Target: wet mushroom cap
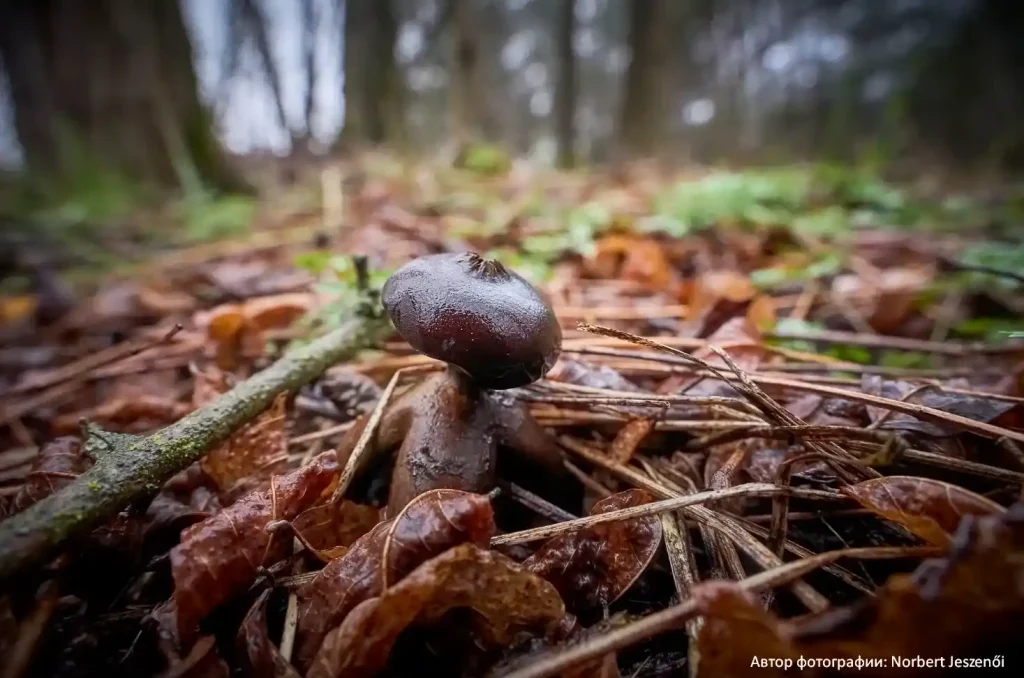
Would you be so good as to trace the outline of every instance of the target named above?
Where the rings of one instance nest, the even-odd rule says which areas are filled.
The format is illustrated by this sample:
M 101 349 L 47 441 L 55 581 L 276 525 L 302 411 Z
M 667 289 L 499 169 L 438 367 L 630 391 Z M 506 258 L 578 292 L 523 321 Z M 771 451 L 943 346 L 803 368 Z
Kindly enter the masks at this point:
M 475 253 L 427 255 L 407 263 L 390 276 L 383 288 L 383 304 L 399 334 L 421 353 L 456 366 L 468 373 L 479 386 L 490 389 L 506 389 L 526 385 L 542 377 L 556 362 L 561 350 L 561 330 L 551 306 L 539 291 L 523 278 L 495 261 L 484 260 Z

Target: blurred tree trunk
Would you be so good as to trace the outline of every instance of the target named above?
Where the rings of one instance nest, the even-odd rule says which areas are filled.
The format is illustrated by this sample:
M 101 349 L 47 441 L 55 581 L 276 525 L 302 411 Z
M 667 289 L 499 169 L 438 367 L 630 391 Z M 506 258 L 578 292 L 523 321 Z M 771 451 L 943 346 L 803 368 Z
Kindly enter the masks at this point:
M 673 41 L 680 33 L 680 9 L 687 5 L 677 0 L 644 0 L 629 3 L 629 25 L 628 42 L 631 53 L 631 59 L 627 72 L 619 123 L 619 138 L 620 150 L 628 155 L 654 154 L 667 132 L 671 112 L 673 73 Z
M 483 24 L 472 0 L 450 0 L 451 6 L 453 55 L 452 81 L 450 95 L 453 139 L 460 150 L 473 143 L 487 139 L 494 140 L 498 135 L 500 126 L 491 111 L 490 102 L 485 84 L 481 51 Z
M 315 92 L 317 84 L 317 76 L 316 59 L 318 35 L 317 29 L 318 15 L 315 5 L 315 0 L 303 0 L 303 20 L 304 32 L 303 36 L 304 48 L 304 64 L 306 79 L 306 86 L 304 106 L 304 142 L 308 147 L 313 137 L 312 124 L 315 107 Z
M 387 0 L 345 0 L 344 65 L 345 115 L 342 143 L 347 146 L 376 145 L 389 143 L 401 146 L 405 143 L 404 92 L 402 77 L 394 57 L 398 25 L 391 2 Z
M 267 19 L 257 0 L 240 0 L 240 15 L 248 31 L 254 40 L 257 52 L 272 93 L 279 125 L 294 140 L 297 136 L 296 132 L 289 123 L 283 100 L 283 90 L 280 72 L 273 58 L 267 27 Z
M 30 168 L 40 177 L 58 181 L 76 172 L 97 171 L 92 162 L 156 188 L 169 188 L 197 178 L 213 189 L 234 190 L 245 188 L 238 176 L 230 169 L 214 136 L 209 114 L 199 102 L 192 50 L 178 2 L 139 2 L 132 0 L 81 2 L 77 0 L 0 0 L 0 52 L 10 83 L 17 132 Z
M 575 143 L 574 124 L 577 96 L 577 65 L 574 47 L 575 23 L 575 0 L 560 0 L 557 33 L 558 80 L 555 95 L 556 134 L 558 150 L 557 155 L 558 165 L 563 168 L 571 168 L 575 162 Z

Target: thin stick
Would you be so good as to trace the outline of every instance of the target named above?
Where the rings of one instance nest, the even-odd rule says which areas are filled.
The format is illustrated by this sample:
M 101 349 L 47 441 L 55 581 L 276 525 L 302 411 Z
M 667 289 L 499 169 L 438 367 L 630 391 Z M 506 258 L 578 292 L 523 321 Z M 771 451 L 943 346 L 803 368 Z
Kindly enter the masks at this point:
M 649 516 L 698 504 L 739 496 L 773 497 L 783 493 L 814 500 L 841 501 L 845 498 L 837 493 L 799 488 L 784 488 L 768 483 L 748 483 L 717 490 L 712 490 L 626 508 L 549 525 L 497 536 L 491 539 L 491 546 L 523 543 L 545 539 L 556 535 L 579 530 L 603 523 Z
M 340 475 L 338 484 L 331 501 L 336 503 L 341 501 L 355 474 L 362 457 L 369 447 L 369 443 L 379 424 L 399 380 L 405 371 L 401 369 L 396 371 L 382 393 L 376 406 L 359 437 Z
M 168 342 L 184 328 L 180 323 L 176 324 L 158 337 L 141 339 L 120 343 L 98 352 L 84 357 L 41 377 L 35 381 L 23 384 L 15 385 L 8 393 L 12 395 L 45 388 L 67 381 L 106 364 L 127 358 L 164 343 Z
M 354 426 L 354 421 L 350 421 L 318 431 L 312 432 L 292 438 L 289 442 L 290 445 L 301 445 L 306 443 L 324 439 L 345 432 Z
M 525 489 L 513 483 L 501 482 L 500 488 L 519 503 L 540 515 L 556 523 L 578 520 L 578 517 Z
M 1024 351 L 1024 343 L 1018 342 L 998 344 L 939 342 L 911 339 L 907 338 L 835 331 L 801 332 L 786 331 L 782 332 L 766 332 L 767 337 L 782 339 L 793 339 L 824 343 L 857 345 L 869 348 L 891 349 L 956 356 L 963 356 L 975 353 L 986 354 L 1011 353 Z
M 635 645 L 656 635 L 675 629 L 699 613 L 698 603 L 693 597 L 678 604 L 570 648 L 554 650 L 530 665 L 503 676 L 503 678 L 544 678 L 557 675 L 571 667 L 581 665 L 590 660 Z M 876 560 L 905 557 L 907 547 L 865 547 L 838 550 L 818 554 L 812 557 L 787 563 L 756 574 L 736 583 L 737 587 L 743 591 L 754 592 L 790 583 L 819 568 L 843 558 L 858 558 L 868 560 Z M 936 554 L 941 553 L 940 549 L 933 549 Z

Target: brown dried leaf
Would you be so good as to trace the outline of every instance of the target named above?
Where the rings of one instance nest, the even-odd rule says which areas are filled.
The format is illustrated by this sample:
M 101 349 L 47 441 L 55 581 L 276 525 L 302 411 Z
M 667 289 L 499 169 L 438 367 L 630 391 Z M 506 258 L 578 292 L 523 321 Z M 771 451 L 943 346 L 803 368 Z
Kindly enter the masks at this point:
M 296 469 L 285 475 L 272 478 L 269 490 L 252 492 L 218 514 L 183 531 L 181 543 L 170 551 L 171 572 L 175 585 L 170 607 L 160 616 L 181 646 L 190 644 L 199 623 L 209 612 L 250 586 L 257 574 L 259 567 L 271 564 L 280 558 L 289 541 L 267 531 L 266 524 L 278 520 L 290 520 L 315 503 L 336 477 L 337 465 L 334 451 L 318 455 L 311 463 Z
M 92 460 L 86 455 L 79 439 L 74 437 L 60 437 L 44 445 L 34 459 L 24 483 L 12 501 L 11 512 L 16 513 L 57 492 L 72 482 L 92 466 Z
M 565 613 L 564 606 L 553 586 L 505 556 L 470 544 L 464 544 L 453 548 L 423 563 L 398 583 L 384 591 L 379 597 L 368 599 L 353 609 L 341 625 L 327 635 L 307 678 L 349 678 L 373 676 L 385 667 L 393 645 L 401 632 L 409 626 L 434 623 L 452 609 L 467 608 L 474 610 L 474 630 L 478 643 L 494 648 L 509 645 L 520 631 L 544 633 L 558 623 Z
M 273 589 L 266 589 L 252 606 L 243 621 L 236 637 L 236 645 L 242 666 L 242 674 L 247 678 L 300 678 L 300 674 L 281 654 L 268 635 L 266 604 Z
M 767 665 L 754 665 L 753 657 L 763 660 L 777 658 L 883 659 L 879 665 L 858 667 L 858 675 L 885 677 L 894 674 L 891 657 L 944 659 L 946 667 L 900 667 L 899 675 L 943 675 L 951 657 L 992 657 L 1019 642 L 1019 629 L 1024 621 L 1024 589 L 1020 585 L 1024 572 L 1024 503 L 1019 503 L 1003 514 L 974 518 L 961 524 L 948 557 L 924 561 L 912 575 L 894 574 L 874 596 L 852 606 L 836 608 L 788 622 L 778 621 L 730 582 L 701 583 L 693 592 L 706 622 L 698 639 L 701 658 L 701 675 L 745 677 L 793 675 Z M 834 674 L 811 669 L 800 675 L 817 676 Z
M 968 515 L 1002 514 L 1005 510 L 1001 505 L 963 488 L 944 482 L 923 477 L 903 476 L 889 476 L 873 479 L 841 488 L 842 493 L 856 500 L 869 509 L 888 519 L 901 525 L 922 539 L 936 545 L 945 545 L 949 543 L 949 535 L 953 533 L 962 519 Z
M 620 597 L 644 571 L 656 553 L 661 541 L 661 523 L 656 515 L 606 523 L 554 537 L 523 563 L 529 570 L 552 582 L 574 613 L 606 607 Z M 595 504 L 590 513 L 594 515 L 653 502 L 655 498 L 644 490 L 630 489 L 603 499 Z
M 434 490 L 418 495 L 395 519 L 380 523 L 369 532 L 355 541 L 345 554 L 326 565 L 313 580 L 298 589 L 299 613 L 296 641 L 296 664 L 303 669 L 308 667 L 328 632 L 339 625 L 356 605 L 379 594 L 386 586 L 393 585 L 422 563 L 454 546 L 464 543 L 486 546 L 495 529 L 493 512 L 488 497 L 456 490 Z
M 788 659 L 795 663 L 799 652 L 780 635 L 779 621 L 764 610 L 752 596 L 730 581 L 709 581 L 697 584 L 692 593 L 705 620 L 698 637 L 699 675 L 711 677 L 722 676 L 780 676 L 791 675 L 773 665 L 775 659 L 780 663 Z M 755 658 L 769 662 L 764 666 L 754 663 Z
M 292 523 L 293 529 L 300 535 L 303 542 L 314 548 L 329 559 L 340 556 L 358 539 L 374 528 L 380 521 L 380 510 L 375 507 L 357 504 L 346 499 L 339 502 L 327 502 L 313 507 L 300 514 Z
M 242 426 L 225 441 L 206 455 L 201 462 L 203 469 L 214 481 L 224 494 L 238 496 L 240 483 L 244 489 L 252 490 L 275 474 L 283 472 L 287 465 L 287 442 L 285 412 L 287 394 L 280 394 L 269 408 L 253 420 Z M 211 369 L 205 372 L 196 372 L 193 401 L 197 407 L 208 402 L 225 390 L 228 383 L 226 376 L 218 370 Z
M 945 393 L 932 388 L 921 389 L 921 385 L 899 380 L 883 380 L 879 375 L 862 375 L 862 388 L 866 393 L 926 406 L 975 420 L 989 423 L 1013 408 L 1016 403 L 954 393 Z M 921 420 L 909 414 L 890 412 L 885 408 L 867 406 L 867 411 L 872 423 L 886 417 L 885 421 L 878 426 L 882 429 L 915 431 L 933 436 L 951 436 L 960 433 L 962 429 L 948 424 Z
M 622 464 L 628 464 L 639 446 L 648 435 L 654 430 L 655 422 L 649 417 L 629 420 L 619 431 L 609 447 L 609 454 L 612 459 Z

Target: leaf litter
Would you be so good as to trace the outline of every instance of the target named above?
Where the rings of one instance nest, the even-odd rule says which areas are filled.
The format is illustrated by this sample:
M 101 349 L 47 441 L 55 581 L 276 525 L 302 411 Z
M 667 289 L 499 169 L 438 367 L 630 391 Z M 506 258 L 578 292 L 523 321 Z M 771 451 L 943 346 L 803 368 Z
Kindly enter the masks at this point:
M 94 466 L 81 435 L 83 419 L 112 433 L 150 433 L 200 408 L 266 366 L 288 348 L 336 328 L 353 313 L 359 279 L 350 254 L 367 254 L 374 288 L 405 260 L 430 253 L 470 249 L 503 262 L 547 291 L 563 330 L 562 355 L 544 379 L 501 396 L 519 423 L 525 407 L 541 429 L 525 447 L 557 451 L 570 472 L 527 471 L 498 454 L 499 487 L 488 494 L 445 489 L 423 493 L 390 520 L 383 520 L 394 444 L 401 440 L 403 408 L 427 406 L 416 369 L 403 375 L 341 497 L 335 497 L 339 473 L 388 382 L 402 368 L 434 369 L 396 336 L 272 405 L 171 480 L 3 590 L 0 646 L 32 675 L 387 676 L 431 666 L 448 675 L 582 676 L 772 675 L 751 657 L 1003 654 L 1024 609 L 1019 591 L 1024 381 L 1024 348 L 1010 331 L 1024 288 L 1016 281 L 949 265 L 966 246 L 970 259 L 988 236 L 941 230 L 924 233 L 911 222 L 957 220 L 890 187 L 874 187 L 885 200 L 863 203 L 870 190 L 828 174 L 758 173 L 671 177 L 636 167 L 617 177 L 534 172 L 481 179 L 472 170 L 420 165 L 392 174 L 370 155 L 347 169 L 368 179 L 350 189 L 351 230 L 319 237 L 295 216 L 241 247 L 184 250 L 96 288 L 62 317 L 51 317 L 34 298 L 3 300 L 12 345 L 0 365 L 0 500 L 4 515 L 20 514 Z M 723 498 L 618 520 L 588 523 L 605 513 L 711 490 Z M 690 584 L 680 589 L 673 579 L 683 532 L 691 550 Z M 851 226 L 870 214 L 903 230 Z M 541 526 L 552 529 L 545 541 L 524 537 Z M 99 561 L 110 570 L 86 577 L 84 568 Z M 662 525 L 678 525 L 663 545 Z M 746 493 L 751 482 L 773 491 Z

